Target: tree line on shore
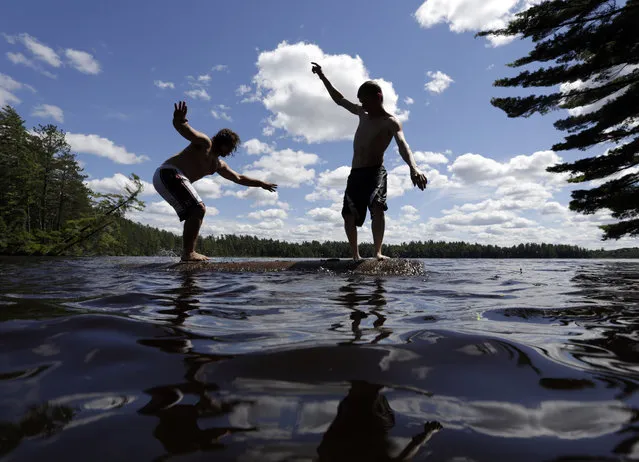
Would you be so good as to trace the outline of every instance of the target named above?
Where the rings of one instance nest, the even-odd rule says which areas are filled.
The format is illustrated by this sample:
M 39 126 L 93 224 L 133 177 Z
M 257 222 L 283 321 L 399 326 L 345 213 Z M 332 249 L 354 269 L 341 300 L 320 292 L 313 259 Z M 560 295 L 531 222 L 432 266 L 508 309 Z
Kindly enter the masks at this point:
M 384 250 L 385 254 L 397 258 L 639 258 L 639 248 L 632 248 L 616 250 L 591 250 L 571 245 L 544 244 L 530 243 L 504 247 L 462 242 L 451 242 L 427 240 L 385 245 Z M 213 257 L 296 258 L 350 258 L 350 251 L 347 241 L 320 241 L 289 242 L 280 240 L 259 238 L 254 236 L 225 234 L 227 235 L 200 237 L 197 246 L 198 251 Z M 108 230 L 109 238 L 99 240 L 100 244 L 90 249 L 78 249 L 70 254 L 81 255 L 160 256 L 180 256 L 182 247 L 182 237 L 173 233 L 137 223 L 125 218 L 118 218 Z M 374 252 L 373 243 L 361 243 L 359 252 L 365 257 L 372 257 Z

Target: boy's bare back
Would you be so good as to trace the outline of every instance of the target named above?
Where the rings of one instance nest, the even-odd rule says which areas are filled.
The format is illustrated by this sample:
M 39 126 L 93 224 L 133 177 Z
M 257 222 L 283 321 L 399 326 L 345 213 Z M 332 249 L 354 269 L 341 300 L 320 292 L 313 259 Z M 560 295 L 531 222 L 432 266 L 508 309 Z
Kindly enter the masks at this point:
M 178 168 L 192 183 L 217 171 L 219 164 L 219 157 L 212 152 L 211 144 L 207 145 L 204 143 L 192 143 L 177 154 L 165 162 Z

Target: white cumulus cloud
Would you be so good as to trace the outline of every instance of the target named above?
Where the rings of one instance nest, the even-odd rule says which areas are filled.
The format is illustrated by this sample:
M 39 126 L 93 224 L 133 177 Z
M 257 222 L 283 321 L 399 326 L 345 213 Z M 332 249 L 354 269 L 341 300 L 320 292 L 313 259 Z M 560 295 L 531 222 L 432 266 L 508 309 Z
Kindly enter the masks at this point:
M 419 213 L 418 209 L 413 206 L 409 205 L 406 205 L 401 207 L 402 216 L 401 218 L 405 221 L 410 222 L 414 222 L 419 220 Z
M 340 202 L 342 200 L 347 181 L 348 176 L 351 170 L 350 166 L 341 166 L 333 170 L 327 170 L 320 173 L 313 192 L 305 196 L 305 199 L 310 202 L 314 202 L 320 200 L 327 200 L 336 203 Z
M 160 80 L 155 80 L 154 83 L 154 85 L 161 89 L 168 89 L 166 88 L 174 89 L 175 87 L 174 83 L 172 82 L 167 82 Z
M 458 33 L 470 31 L 478 31 L 501 28 L 518 12 L 526 9 L 543 0 L 425 0 L 413 15 L 421 27 L 429 28 L 441 23 L 448 23 L 451 31 Z M 514 37 L 501 37 L 490 36 L 489 41 L 494 47 L 511 42 Z
M 481 155 L 469 153 L 457 157 L 449 169 L 456 177 L 469 184 L 483 181 L 501 179 L 511 176 L 524 179 L 532 178 L 561 179 L 559 175 L 547 172 L 546 168 L 560 162 L 561 158 L 554 151 L 539 151 L 529 156 L 523 155 L 518 155 L 505 162 L 499 162 Z
M 249 155 L 255 155 L 264 153 L 272 151 L 273 149 L 269 144 L 264 143 L 257 139 L 253 138 L 243 143 L 243 145 Z
M 185 91 L 185 94 L 193 99 L 199 99 L 207 101 L 209 101 L 211 98 L 207 91 L 205 89 L 201 88 L 196 88 L 198 89 L 194 89 Z
M 241 96 L 251 92 L 251 87 L 247 85 L 243 84 L 236 89 L 236 95 Z
M 265 210 L 259 210 L 248 214 L 248 217 L 253 219 L 260 220 L 283 219 L 287 219 L 288 215 L 286 211 L 282 209 L 267 209 Z
M 40 42 L 35 38 L 25 33 L 17 35 L 17 39 L 33 54 L 35 58 L 57 68 L 61 66 L 62 62 L 58 54 L 50 47 Z
M 133 188 L 134 184 L 128 177 L 121 173 L 116 173 L 111 177 L 107 177 L 100 179 L 95 179 L 84 182 L 92 191 L 104 193 L 122 194 L 127 186 Z M 143 196 L 147 196 L 155 194 L 156 192 L 152 184 L 142 180 L 141 181 L 143 188 L 141 194 Z
M 98 61 L 89 53 L 82 51 L 69 48 L 65 50 L 65 54 L 71 66 L 83 73 L 93 75 L 98 75 L 101 71 L 101 67 Z
M 222 185 L 226 180 L 216 175 L 217 176 L 203 178 L 193 183 L 193 185 L 197 192 L 204 198 L 216 199 L 222 196 Z
M 14 93 L 17 90 L 21 89 L 24 85 L 6 74 L 0 73 L 0 107 L 4 107 L 6 105 L 16 105 L 22 102 Z
M 414 158 L 417 163 L 434 164 L 444 164 L 448 163 L 448 159 L 445 154 L 426 151 L 428 152 L 416 151 L 413 154 Z
M 32 113 L 33 116 L 38 117 L 47 118 L 51 118 L 60 123 L 64 123 L 64 115 L 63 111 L 60 107 L 53 105 L 46 104 L 42 104 L 35 107 Z
M 23 54 L 21 53 L 7 52 L 6 54 L 8 59 L 14 64 L 23 64 L 29 67 L 34 68 L 35 68 L 35 64 L 28 58 Z
M 273 206 L 277 206 L 282 209 L 286 210 L 290 209 L 287 203 L 279 201 L 279 192 L 270 192 L 260 188 L 252 188 L 247 188 L 236 191 L 231 190 L 225 191 L 224 196 L 232 196 L 241 199 L 253 201 L 252 206 L 254 207 Z
M 4 88 L 5 90 L 12 91 L 20 89 L 23 85 L 19 82 L 15 80 L 11 77 L 5 74 L 0 73 L 0 88 Z
M 308 211 L 307 214 L 309 216 L 315 221 L 324 223 L 325 222 L 336 224 L 341 224 L 343 221 L 343 219 L 340 211 L 330 208 L 315 208 Z
M 270 128 L 283 131 L 294 137 L 303 139 L 310 143 L 353 138 L 358 122 L 357 117 L 335 104 L 330 98 L 323 84 L 311 71 L 311 61 L 318 62 L 322 67 L 326 76 L 343 95 L 353 102 L 357 102 L 356 93 L 360 85 L 371 78 L 361 58 L 357 56 L 325 54 L 318 45 L 302 42 L 291 44 L 282 41 L 274 50 L 260 52 L 257 62 L 258 71 L 253 80 L 256 87 L 255 99 L 259 99 L 272 114 L 267 123 Z M 383 79 L 374 79 L 382 88 L 384 95 L 384 106 L 388 111 L 397 115 L 400 120 L 406 120 L 409 112 L 400 110 L 397 106 L 398 98 L 392 83 Z
M 146 155 L 139 156 L 133 153 L 128 152 L 123 146 L 118 146 L 112 141 L 94 134 L 82 134 L 66 133 L 66 140 L 73 151 L 105 157 L 117 163 L 124 164 L 135 164 L 150 160 Z
M 231 122 L 233 120 L 232 119 L 226 112 L 222 111 L 211 110 L 211 115 L 216 119 L 220 119 Z
M 434 72 L 430 71 L 426 74 L 431 80 L 425 84 L 425 89 L 430 92 L 439 94 L 445 91 L 454 81 L 451 77 L 444 73 L 440 71 Z
M 16 105 L 21 103 L 21 101 L 16 95 L 9 91 L 5 89 L 0 87 L 0 107 L 3 107 L 7 105 Z
M 262 180 L 275 183 L 281 186 L 286 186 L 296 188 L 302 184 L 311 182 L 315 175 L 314 169 L 306 168 L 319 162 L 319 157 L 315 154 L 292 150 L 293 149 L 275 150 L 269 147 L 269 150 L 257 160 L 248 165 L 243 173 L 248 176 L 254 177 Z M 262 144 L 259 148 L 255 148 L 255 143 L 253 143 L 251 149 L 261 149 L 266 145 Z

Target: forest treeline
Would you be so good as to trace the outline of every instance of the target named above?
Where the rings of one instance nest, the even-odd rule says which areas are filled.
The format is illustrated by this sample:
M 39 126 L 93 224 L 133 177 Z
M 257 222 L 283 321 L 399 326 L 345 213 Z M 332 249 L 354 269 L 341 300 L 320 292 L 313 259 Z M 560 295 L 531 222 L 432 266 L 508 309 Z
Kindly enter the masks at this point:
M 141 189 L 141 182 L 134 173 L 130 178 L 130 186 L 120 194 L 102 194 L 91 191 L 85 184 L 86 176 L 66 141 L 64 132 L 54 125 L 39 126 L 30 131 L 25 126 L 24 121 L 13 108 L 7 106 L 0 111 L 0 179 L 2 186 L 0 197 L 0 255 L 137 256 L 180 255 L 182 246 L 181 236 L 125 219 L 126 211 L 143 209 L 144 205 L 137 197 Z M 410 258 L 639 258 L 639 248 L 610 251 L 584 249 L 577 246 L 529 243 L 508 247 L 461 242 L 446 242 L 429 240 L 386 245 L 384 251 L 388 256 Z M 297 243 L 249 236 L 223 235 L 200 238 L 197 248 L 202 253 L 216 257 L 345 258 L 349 258 L 350 252 L 347 241 L 314 241 Z M 362 243 L 360 249 L 362 256 L 373 256 L 372 243 Z
M 584 249 L 577 246 L 531 243 L 505 247 L 462 242 L 449 242 L 428 240 L 397 244 L 384 245 L 384 251 L 388 256 L 403 258 L 639 258 L 639 248 L 621 249 L 612 251 Z M 213 257 L 269 257 L 292 258 L 347 258 L 351 255 L 348 243 L 344 241 L 308 241 L 296 243 L 244 235 L 230 235 L 200 237 L 197 246 L 198 251 Z M 107 241 L 113 244 L 108 255 L 158 256 L 165 255 L 179 256 L 182 248 L 181 236 L 122 218 L 119 218 L 109 232 L 113 237 Z M 360 250 L 361 256 L 370 257 L 374 256 L 372 243 L 361 243 Z M 105 255 L 96 248 L 92 255 Z

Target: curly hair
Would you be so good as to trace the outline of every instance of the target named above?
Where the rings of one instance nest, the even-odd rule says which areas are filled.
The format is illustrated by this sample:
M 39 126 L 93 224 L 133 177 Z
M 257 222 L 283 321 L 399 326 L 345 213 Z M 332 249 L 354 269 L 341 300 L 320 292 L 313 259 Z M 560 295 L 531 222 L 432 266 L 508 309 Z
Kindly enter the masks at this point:
M 214 146 L 221 146 L 225 145 L 231 147 L 231 153 L 236 151 L 241 142 L 239 135 L 233 131 L 227 128 L 223 128 L 212 138 L 212 142 Z

